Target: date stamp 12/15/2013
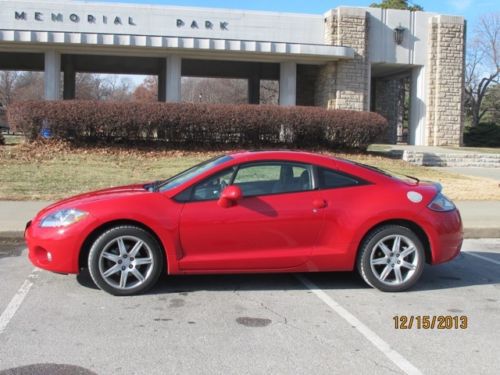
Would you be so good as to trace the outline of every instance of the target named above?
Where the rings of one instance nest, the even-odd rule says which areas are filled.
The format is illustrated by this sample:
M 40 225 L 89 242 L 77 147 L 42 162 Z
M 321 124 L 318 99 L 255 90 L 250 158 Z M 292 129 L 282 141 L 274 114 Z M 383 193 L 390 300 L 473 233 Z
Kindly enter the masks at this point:
M 468 317 L 464 315 L 460 316 L 444 315 L 436 315 L 432 316 L 428 315 L 397 315 L 393 317 L 394 327 L 397 330 L 407 330 L 416 329 L 431 330 L 435 329 L 442 330 L 464 330 L 468 328 Z

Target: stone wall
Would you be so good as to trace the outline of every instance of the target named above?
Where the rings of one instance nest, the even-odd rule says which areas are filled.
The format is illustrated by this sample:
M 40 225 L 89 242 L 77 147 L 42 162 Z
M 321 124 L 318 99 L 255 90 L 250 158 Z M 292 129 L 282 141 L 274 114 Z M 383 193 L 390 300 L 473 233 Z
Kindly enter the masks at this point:
M 369 110 L 369 78 L 368 45 L 368 18 L 366 10 L 359 8 L 341 8 L 333 9 L 325 18 L 325 40 L 327 44 L 351 47 L 355 50 L 355 56 L 353 60 L 337 61 L 335 69 L 332 65 L 323 67 L 320 75 L 323 79 L 319 81 L 316 94 L 316 102 L 330 108 L 356 110 Z M 331 94 L 335 91 L 335 97 Z
M 428 67 L 426 80 L 427 84 L 426 137 L 425 141 L 426 145 L 453 145 L 457 146 L 462 144 L 462 138 L 464 121 L 463 106 L 464 94 L 465 24 L 462 17 L 444 16 L 434 16 L 430 20 Z
M 375 111 L 386 118 L 389 126 L 386 135 L 380 140 L 385 143 L 396 144 L 398 141 L 398 137 L 402 138 L 403 115 L 404 105 L 404 82 L 401 78 L 397 79 L 393 79 L 389 78 L 385 79 L 374 79 L 374 91 Z

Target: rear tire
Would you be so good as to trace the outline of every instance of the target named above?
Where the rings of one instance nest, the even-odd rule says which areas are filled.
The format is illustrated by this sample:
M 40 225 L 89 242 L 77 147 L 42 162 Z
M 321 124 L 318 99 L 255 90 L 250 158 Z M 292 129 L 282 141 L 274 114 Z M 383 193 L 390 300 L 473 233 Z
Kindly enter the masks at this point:
M 156 239 L 148 232 L 138 227 L 132 226 L 117 226 L 108 230 L 98 237 L 90 249 L 88 261 L 88 266 L 92 279 L 99 288 L 113 295 L 120 296 L 127 296 L 141 293 L 151 288 L 157 281 L 163 269 L 163 257 L 161 248 Z
M 419 279 L 423 271 L 425 260 L 425 253 L 422 243 L 416 234 L 408 228 L 397 225 L 384 225 L 370 232 L 363 242 L 360 249 L 357 262 L 357 267 L 360 274 L 367 284 L 384 292 L 399 292 L 404 291 L 412 287 Z

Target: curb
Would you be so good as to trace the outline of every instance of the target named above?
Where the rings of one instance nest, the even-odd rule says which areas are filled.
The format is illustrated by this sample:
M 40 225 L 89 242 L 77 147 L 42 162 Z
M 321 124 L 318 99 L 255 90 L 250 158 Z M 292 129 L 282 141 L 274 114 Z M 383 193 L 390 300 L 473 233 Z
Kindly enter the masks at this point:
M 467 239 L 471 239 L 492 238 L 500 238 L 500 228 L 464 228 L 464 238 Z
M 24 240 L 24 232 L 22 231 L 2 231 L 4 232 L 0 232 L 0 241 L 9 242 L 17 242 L 23 240 Z
M 500 238 L 500 228 L 464 228 L 464 239 L 470 239 L 493 238 Z M 6 231 L 4 232 L 0 232 L 0 241 L 8 242 L 11 241 L 16 242 L 20 241 L 24 241 L 24 231 Z

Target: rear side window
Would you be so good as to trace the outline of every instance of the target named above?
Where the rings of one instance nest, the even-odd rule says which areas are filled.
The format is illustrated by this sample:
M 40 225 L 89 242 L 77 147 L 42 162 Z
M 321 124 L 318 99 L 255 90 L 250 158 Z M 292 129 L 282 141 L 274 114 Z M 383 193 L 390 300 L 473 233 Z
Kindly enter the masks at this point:
M 318 172 L 319 186 L 321 189 L 338 188 L 354 186 L 360 185 L 364 184 L 364 181 L 360 180 L 353 176 L 340 172 L 324 168 L 318 168 Z

